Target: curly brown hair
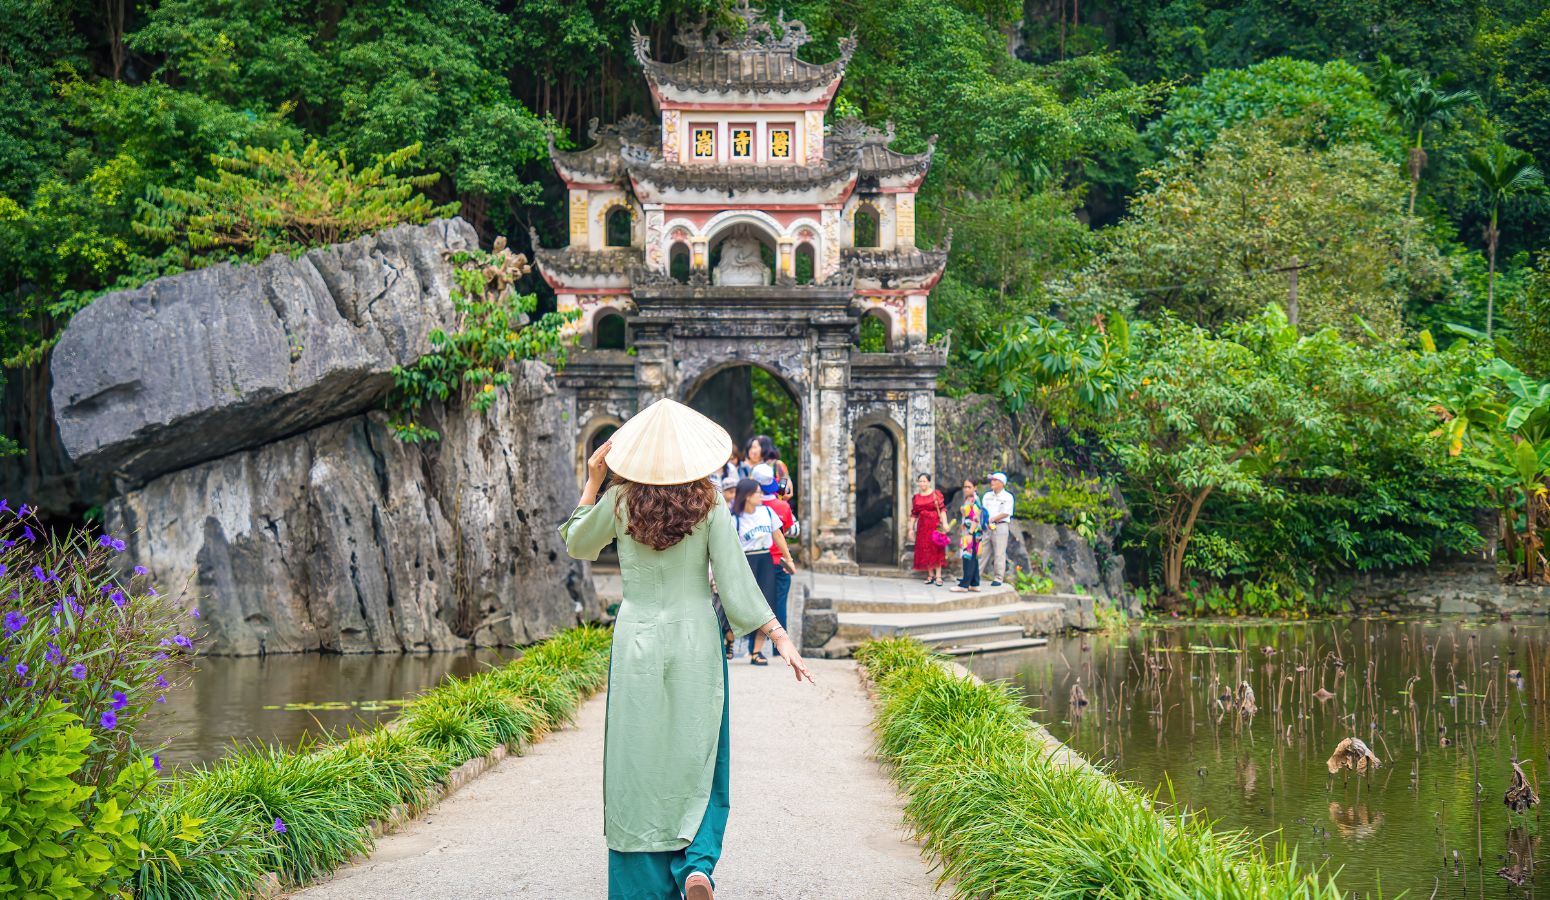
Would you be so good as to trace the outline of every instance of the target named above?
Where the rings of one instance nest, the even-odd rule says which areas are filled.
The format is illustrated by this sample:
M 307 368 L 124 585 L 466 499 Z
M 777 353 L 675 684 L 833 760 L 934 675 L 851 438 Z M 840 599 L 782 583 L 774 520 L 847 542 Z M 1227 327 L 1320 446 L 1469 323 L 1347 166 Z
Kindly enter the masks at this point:
M 660 552 L 674 546 L 691 532 L 708 516 L 716 504 L 725 502 L 720 492 L 706 478 L 698 481 L 673 485 L 654 485 L 623 481 L 618 484 L 622 502 L 616 508 L 623 507 L 628 518 L 626 533 L 639 542 Z

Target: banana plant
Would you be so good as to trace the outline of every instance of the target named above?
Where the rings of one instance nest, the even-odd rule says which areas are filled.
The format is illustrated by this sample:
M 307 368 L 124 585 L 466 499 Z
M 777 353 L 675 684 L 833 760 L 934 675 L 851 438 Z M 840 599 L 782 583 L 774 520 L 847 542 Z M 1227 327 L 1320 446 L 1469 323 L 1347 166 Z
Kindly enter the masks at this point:
M 1538 382 L 1503 360 L 1494 359 L 1482 367 L 1477 388 L 1457 402 L 1454 417 L 1446 426 L 1451 452 L 1457 455 L 1468 445 L 1468 458 L 1490 481 L 1500 507 L 1503 547 L 1512 565 L 1511 579 L 1550 583 L 1550 575 L 1543 556 L 1542 526 L 1550 524 L 1550 382 Z

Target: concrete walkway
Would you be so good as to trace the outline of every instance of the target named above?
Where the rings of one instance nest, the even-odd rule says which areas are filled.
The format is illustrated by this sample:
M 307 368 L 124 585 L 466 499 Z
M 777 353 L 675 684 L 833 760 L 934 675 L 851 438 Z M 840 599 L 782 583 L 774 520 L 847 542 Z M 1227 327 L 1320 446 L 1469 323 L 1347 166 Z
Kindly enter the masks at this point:
M 917 900 L 941 896 L 933 891 L 934 877 L 903 829 L 899 798 L 871 753 L 870 707 L 851 661 L 811 660 L 815 685 L 797 684 L 781 662 L 757 669 L 740 660 L 730 666 L 732 811 L 721 865 L 716 872 L 718 899 Z M 543 897 L 600 900 L 607 896 L 601 789 L 604 697 L 586 703 L 575 727 L 548 736 L 522 757 L 509 758 L 398 833 L 381 838 L 369 859 L 340 871 L 329 881 L 289 895 L 314 900 Z

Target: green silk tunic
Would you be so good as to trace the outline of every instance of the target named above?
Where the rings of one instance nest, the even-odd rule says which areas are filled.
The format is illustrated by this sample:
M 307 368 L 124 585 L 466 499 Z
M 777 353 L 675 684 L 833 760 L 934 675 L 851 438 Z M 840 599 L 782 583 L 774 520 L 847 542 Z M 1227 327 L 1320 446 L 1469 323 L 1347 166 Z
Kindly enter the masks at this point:
M 592 506 L 579 506 L 560 529 L 572 558 L 594 561 L 609 542 L 617 541 L 624 595 L 614 627 L 606 718 L 604 768 L 605 839 L 609 849 L 625 852 L 650 852 L 683 849 L 693 840 L 709 801 L 725 694 L 722 638 L 712 603 L 710 573 L 713 569 L 724 612 L 737 636 L 751 632 L 774 618 L 743 554 L 730 513 L 722 502 L 684 540 L 661 552 L 639 543 L 626 533 L 625 511 L 616 507 L 620 491 L 611 488 Z

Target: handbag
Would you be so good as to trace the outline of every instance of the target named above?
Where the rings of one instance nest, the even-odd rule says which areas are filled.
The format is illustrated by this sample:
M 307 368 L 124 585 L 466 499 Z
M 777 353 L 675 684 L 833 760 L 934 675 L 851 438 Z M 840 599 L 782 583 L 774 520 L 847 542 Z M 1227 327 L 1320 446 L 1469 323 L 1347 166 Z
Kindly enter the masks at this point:
M 939 520 L 936 528 L 930 536 L 931 544 L 940 549 L 945 549 L 950 543 L 949 527 L 946 521 L 939 492 L 936 503 Z

